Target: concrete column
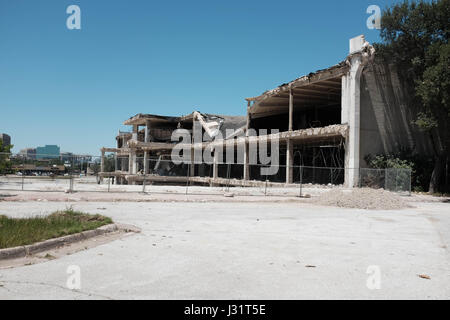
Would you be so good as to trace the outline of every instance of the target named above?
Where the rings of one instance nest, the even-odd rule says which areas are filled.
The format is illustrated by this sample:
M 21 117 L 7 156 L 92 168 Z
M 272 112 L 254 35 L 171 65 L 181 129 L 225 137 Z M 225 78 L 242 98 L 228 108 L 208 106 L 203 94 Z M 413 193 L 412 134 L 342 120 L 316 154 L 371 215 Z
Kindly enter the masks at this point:
M 149 172 L 149 166 L 148 155 L 148 151 L 144 151 L 144 160 L 143 158 L 144 166 L 144 174 L 148 174 Z
M 249 180 L 250 178 L 249 154 L 249 145 L 248 140 L 250 125 L 250 101 L 248 101 L 247 104 L 247 114 L 246 133 L 246 141 L 244 147 L 244 158 L 243 179 L 245 180 Z
M 136 162 L 136 155 L 135 150 L 131 149 L 129 155 L 129 168 L 128 173 L 131 174 L 135 174 Z
M 294 101 L 294 97 L 292 88 L 290 88 L 289 91 L 289 121 L 288 130 L 291 131 L 293 130 L 293 115 Z
M 138 172 L 138 168 L 137 157 L 136 150 L 134 150 L 133 155 L 133 161 L 132 166 L 133 166 L 132 170 L 132 174 L 137 174 Z
M 151 138 L 150 133 L 150 121 L 148 120 L 147 119 L 145 129 L 145 133 L 144 142 L 150 142 Z
M 343 114 L 348 112 L 348 117 L 349 133 L 346 141 L 345 164 L 346 169 L 345 184 L 348 187 L 357 187 L 359 183 L 360 153 L 360 78 L 363 70 L 362 59 L 361 55 L 355 55 L 350 58 L 351 67 L 347 75 L 345 76 L 347 84 L 344 92 L 342 93 L 347 104 L 345 108 L 348 108 L 348 111 L 343 108 Z
M 374 56 L 375 50 L 368 42 L 366 42 L 364 36 L 358 36 L 350 40 L 350 54 L 345 62 L 349 65 L 349 71 L 342 79 L 342 123 L 347 123 L 349 126 L 349 132 L 346 140 L 345 163 L 345 185 L 348 187 L 357 187 L 359 183 L 360 155 L 360 81 L 362 72 L 364 67 Z
M 137 174 L 137 167 L 136 150 L 132 149 L 130 152 L 129 163 L 129 174 Z M 138 141 L 138 137 L 139 127 L 138 125 L 133 125 L 132 140 L 134 140 Z M 136 184 L 136 182 L 132 182 L 131 184 Z
M 130 151 L 128 155 L 128 174 L 131 174 L 132 172 L 132 152 Z
M 293 143 L 289 137 L 287 140 L 286 162 L 286 183 L 289 184 L 293 183 Z M 294 101 L 294 97 L 292 88 L 290 88 L 289 91 L 289 121 L 288 128 L 291 133 L 293 129 L 293 117 Z
M 125 172 L 127 171 L 126 164 L 126 159 L 122 154 L 120 161 L 121 159 L 121 171 L 125 171 Z
M 138 136 L 139 126 L 137 125 L 133 125 L 132 138 L 134 140 L 138 140 Z
M 360 58 L 357 56 L 352 59 L 352 65 L 350 69 L 348 77 L 349 83 L 348 93 L 349 105 L 349 133 L 346 146 L 346 162 L 348 170 L 347 181 L 347 185 L 350 187 L 357 187 L 358 185 L 360 162 L 360 78 L 362 70 Z
M 250 175 L 249 156 L 249 147 L 248 138 L 245 139 L 247 140 L 244 147 L 244 169 L 243 176 L 244 180 L 248 180 L 250 179 Z
M 288 138 L 287 142 L 286 161 L 286 184 L 290 184 L 293 183 L 293 141 L 290 141 L 292 140 Z
M 189 170 L 190 170 L 190 175 L 191 177 L 195 176 L 195 150 L 192 146 L 191 150 Z
M 218 172 L 219 166 L 218 168 L 219 162 L 219 155 L 220 153 L 215 150 L 214 152 L 213 165 L 213 179 L 217 179 L 218 177 Z
M 150 121 L 148 120 L 147 119 L 145 129 L 144 142 L 148 143 L 151 141 L 150 130 Z M 149 162 L 148 164 L 149 153 L 148 151 L 144 151 L 144 174 L 148 174 L 149 172 Z

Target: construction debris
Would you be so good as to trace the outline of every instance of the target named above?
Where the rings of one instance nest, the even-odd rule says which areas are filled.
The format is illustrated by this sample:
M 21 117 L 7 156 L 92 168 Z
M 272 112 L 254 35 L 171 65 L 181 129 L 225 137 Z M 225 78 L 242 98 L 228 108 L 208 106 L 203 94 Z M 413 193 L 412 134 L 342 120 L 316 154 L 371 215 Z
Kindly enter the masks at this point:
M 316 198 L 311 199 L 311 202 L 322 205 L 349 208 L 376 210 L 394 210 L 403 209 L 409 207 L 407 203 L 397 194 L 381 189 L 376 189 L 362 188 L 364 189 L 340 190 L 332 190 L 325 193 Z

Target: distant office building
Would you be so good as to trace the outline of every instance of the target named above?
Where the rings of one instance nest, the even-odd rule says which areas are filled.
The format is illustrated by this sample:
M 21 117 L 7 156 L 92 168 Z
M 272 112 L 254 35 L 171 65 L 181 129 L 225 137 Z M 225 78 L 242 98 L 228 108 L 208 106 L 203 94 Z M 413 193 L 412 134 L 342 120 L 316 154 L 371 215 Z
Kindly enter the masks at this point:
M 46 145 L 43 147 L 37 147 L 36 150 L 36 159 L 40 160 L 45 159 L 56 159 L 60 157 L 60 147 L 56 145 Z
M 27 148 L 20 150 L 19 155 L 24 158 L 32 160 L 35 160 L 36 158 L 36 148 Z
M 73 157 L 74 157 L 73 153 L 69 152 L 61 152 L 60 155 L 60 159 L 63 161 L 72 161 Z
M 11 137 L 7 134 L 2 133 L 1 135 L 0 133 L 0 140 L 2 141 L 3 145 L 3 146 L 7 146 L 11 145 Z
M 92 156 L 88 155 L 78 155 L 71 152 L 61 152 L 60 157 L 61 160 L 65 162 L 67 161 L 72 162 L 75 164 L 82 163 L 84 163 L 92 161 Z

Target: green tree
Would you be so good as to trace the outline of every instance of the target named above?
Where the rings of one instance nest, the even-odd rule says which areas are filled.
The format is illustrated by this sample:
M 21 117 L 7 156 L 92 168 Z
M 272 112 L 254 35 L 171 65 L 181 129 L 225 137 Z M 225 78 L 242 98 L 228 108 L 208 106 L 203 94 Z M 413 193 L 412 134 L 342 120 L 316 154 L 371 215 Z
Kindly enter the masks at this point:
M 106 156 L 105 155 L 104 164 L 104 171 L 107 172 L 114 172 L 115 170 L 115 158 L 113 154 L 111 154 Z
M 381 36 L 383 43 L 374 45 L 378 54 L 385 59 L 396 64 L 401 75 L 406 82 L 413 83 L 418 105 L 421 109 L 413 123 L 429 135 L 433 145 L 435 162 L 429 185 L 429 190 L 432 194 L 442 187 L 444 169 L 450 153 L 450 135 L 449 131 L 450 115 L 450 48 L 448 42 L 448 38 L 450 31 L 450 0 L 439 0 L 435 1 L 419 1 L 413 2 L 405 1 L 384 10 L 381 22 Z
M 4 141 L 0 140 L 0 174 L 3 174 L 11 172 L 10 152 L 13 146 L 11 145 L 3 146 L 3 142 Z

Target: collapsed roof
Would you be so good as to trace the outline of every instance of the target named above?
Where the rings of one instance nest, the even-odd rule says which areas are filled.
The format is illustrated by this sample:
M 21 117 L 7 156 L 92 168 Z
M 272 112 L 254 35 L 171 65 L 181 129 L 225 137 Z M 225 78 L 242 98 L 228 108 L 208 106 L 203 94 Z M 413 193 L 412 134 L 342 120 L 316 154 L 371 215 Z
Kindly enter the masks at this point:
M 259 96 L 245 99 L 251 104 L 249 111 L 253 118 L 266 116 L 272 114 L 287 112 L 289 105 L 289 92 L 292 90 L 295 105 L 304 105 L 302 106 L 321 104 L 331 104 L 340 103 L 342 86 L 341 83 L 341 78 L 348 70 L 348 66 L 345 60 L 331 67 L 314 72 L 296 79 L 288 83 L 283 84 L 274 89 L 266 91 Z
M 148 123 L 151 125 L 169 125 L 175 127 L 179 127 L 180 124 L 184 124 L 195 120 L 200 122 L 203 128 L 208 134 L 212 138 L 216 137 L 220 132 L 224 138 L 232 131 L 236 132 L 246 126 L 246 116 L 230 116 L 210 114 L 203 114 L 197 111 L 191 112 L 191 114 L 179 117 L 155 115 L 153 114 L 138 114 L 130 118 L 123 123 L 125 125 L 132 125 L 143 126 Z

